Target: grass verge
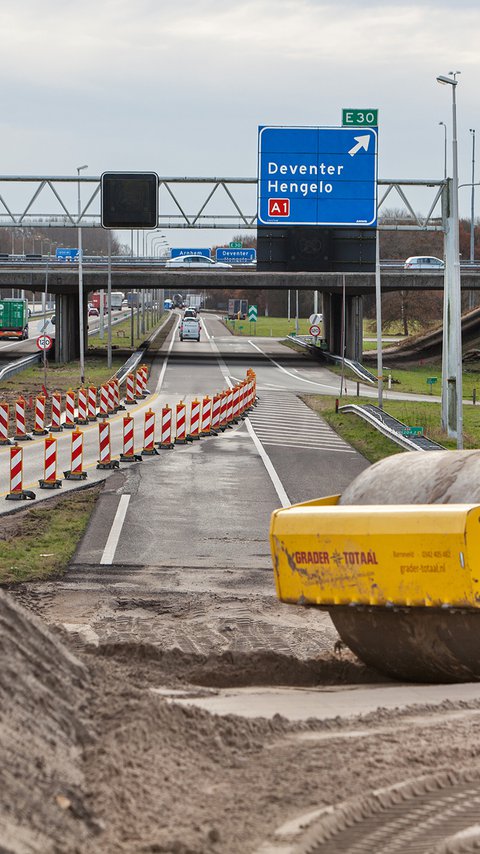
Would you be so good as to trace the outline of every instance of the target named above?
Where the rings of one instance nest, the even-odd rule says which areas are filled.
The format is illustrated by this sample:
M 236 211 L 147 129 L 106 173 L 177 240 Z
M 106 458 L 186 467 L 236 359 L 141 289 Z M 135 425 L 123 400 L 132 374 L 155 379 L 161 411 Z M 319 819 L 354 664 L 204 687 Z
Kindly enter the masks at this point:
M 372 463 L 392 454 L 401 453 L 403 449 L 379 433 L 359 416 L 352 413 L 335 412 L 335 397 L 305 394 L 301 396 L 307 405 L 322 416 L 336 432 Z M 408 426 L 423 426 L 425 435 L 448 449 L 456 449 L 456 440 L 449 439 L 441 429 L 441 407 L 439 403 L 431 403 L 419 401 L 396 401 L 384 400 L 384 410 L 404 423 Z M 464 408 L 464 448 L 469 449 L 478 448 L 480 444 L 480 410 L 473 406 Z M 374 402 L 372 398 L 353 397 L 340 399 L 340 406 L 349 403 L 365 404 Z
M 0 540 L 0 580 L 1 584 L 38 580 L 62 573 L 68 565 L 85 530 L 102 486 L 98 484 L 90 488 L 78 490 L 13 514 L 2 517 Z

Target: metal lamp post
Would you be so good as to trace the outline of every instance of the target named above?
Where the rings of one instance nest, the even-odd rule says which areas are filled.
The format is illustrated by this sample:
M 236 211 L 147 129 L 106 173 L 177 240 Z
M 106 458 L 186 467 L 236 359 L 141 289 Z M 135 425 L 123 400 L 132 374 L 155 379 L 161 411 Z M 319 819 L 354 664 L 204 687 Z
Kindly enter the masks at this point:
M 470 262 L 474 263 L 475 247 L 474 230 L 475 208 L 475 136 L 476 132 L 475 129 L 470 128 L 470 133 L 472 136 L 472 157 L 471 180 L 471 215 L 470 238 Z
M 81 219 L 81 208 L 80 179 L 78 182 L 78 256 L 79 288 L 78 303 L 79 311 L 79 333 L 80 339 L 79 346 L 80 368 L 80 383 L 82 387 L 85 383 L 85 358 L 84 335 L 83 297 L 83 272 L 82 249 L 82 231 L 80 223 Z M 88 167 L 88 165 L 83 165 L 77 168 L 77 175 L 80 176 L 80 172 Z
M 439 126 L 443 126 L 444 130 L 444 178 L 446 181 L 447 175 L 447 128 L 445 122 L 441 121 L 440 120 L 439 125 Z
M 448 179 L 448 209 L 445 238 L 445 254 L 446 258 L 445 273 L 444 317 L 444 341 L 442 359 L 442 426 L 450 438 L 456 438 L 457 448 L 463 448 L 462 374 L 461 319 L 461 292 L 459 246 L 458 178 L 457 122 L 456 109 L 456 97 L 457 75 L 461 72 L 457 71 L 445 76 L 441 75 L 436 78 L 439 83 L 450 85 L 452 94 L 452 179 Z

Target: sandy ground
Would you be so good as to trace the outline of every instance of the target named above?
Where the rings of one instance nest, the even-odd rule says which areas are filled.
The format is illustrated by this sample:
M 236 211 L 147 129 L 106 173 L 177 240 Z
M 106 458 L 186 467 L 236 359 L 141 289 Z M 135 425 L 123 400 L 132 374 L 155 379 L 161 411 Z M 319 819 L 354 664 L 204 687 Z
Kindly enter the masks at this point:
M 119 852 L 171 852 L 175 854 L 243 854 L 258 851 L 283 823 L 316 809 L 364 794 L 366 786 L 372 789 L 420 776 L 465 768 L 480 774 L 478 731 L 480 715 L 474 704 L 452 719 L 452 705 L 400 714 L 379 712 L 360 721 L 314 720 L 293 724 L 277 715 L 272 720 L 217 717 L 200 709 L 178 706 L 163 694 L 177 691 L 198 693 L 202 686 L 242 684 L 316 684 L 366 681 L 375 677 L 345 652 L 303 650 L 298 656 L 272 651 L 233 651 L 231 637 L 228 651 L 220 647 L 188 653 L 168 643 L 168 633 L 156 635 L 164 642 L 142 643 L 132 634 L 130 641 L 86 644 L 79 633 L 71 635 L 55 624 L 49 589 L 38 585 L 17 587 L 13 595 L 0 591 L 0 632 L 4 664 L 0 671 L 0 760 L 2 791 L 0 830 L 1 852 L 78 852 L 84 854 Z M 157 625 L 174 620 L 168 611 L 156 615 Z M 201 620 L 189 622 L 191 635 L 200 634 Z M 240 634 L 239 624 L 231 617 L 229 635 Z M 32 610 L 48 612 L 49 627 Z

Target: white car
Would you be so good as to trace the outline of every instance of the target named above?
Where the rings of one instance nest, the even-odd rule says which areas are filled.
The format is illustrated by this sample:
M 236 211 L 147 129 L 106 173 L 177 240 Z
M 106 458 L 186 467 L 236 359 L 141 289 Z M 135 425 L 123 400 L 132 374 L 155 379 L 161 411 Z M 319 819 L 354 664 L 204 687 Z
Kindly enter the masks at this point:
M 444 261 L 434 256 L 412 256 L 407 258 L 404 264 L 404 269 L 410 269 L 414 270 L 419 269 L 423 269 L 435 271 L 436 270 L 444 270 Z
M 165 264 L 165 268 L 182 268 L 205 269 L 231 268 L 232 265 L 222 262 L 218 262 L 203 255 L 184 255 L 168 259 Z

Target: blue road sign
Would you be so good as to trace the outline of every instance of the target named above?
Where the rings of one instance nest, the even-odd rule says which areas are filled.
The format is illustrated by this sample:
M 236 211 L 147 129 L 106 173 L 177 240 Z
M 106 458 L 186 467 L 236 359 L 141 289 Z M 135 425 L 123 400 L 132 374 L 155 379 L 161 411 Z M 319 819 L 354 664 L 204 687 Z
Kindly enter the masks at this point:
M 221 247 L 216 249 L 216 261 L 227 262 L 233 264 L 244 264 L 253 263 L 256 259 L 256 250 L 253 248 L 225 248 Z
M 56 248 L 56 259 L 60 260 L 71 261 L 78 261 L 79 252 L 78 248 Z
M 258 223 L 270 225 L 376 226 L 377 216 L 377 128 L 336 127 L 267 127 L 259 127 L 258 182 Z
M 210 257 L 212 251 L 208 248 L 171 248 L 171 257 L 173 258 L 188 255 L 198 255 L 208 257 Z

